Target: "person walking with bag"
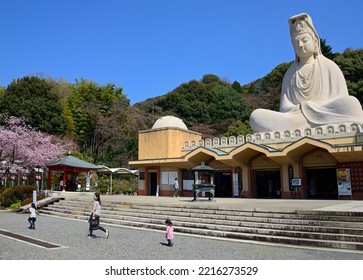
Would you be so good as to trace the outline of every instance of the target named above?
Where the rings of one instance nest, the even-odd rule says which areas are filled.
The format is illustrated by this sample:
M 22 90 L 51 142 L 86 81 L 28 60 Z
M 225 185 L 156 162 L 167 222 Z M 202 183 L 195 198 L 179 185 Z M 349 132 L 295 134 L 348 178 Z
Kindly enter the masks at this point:
M 102 231 L 106 234 L 106 238 L 110 237 L 109 236 L 109 230 L 104 229 L 103 227 L 99 225 L 100 218 L 101 214 L 101 205 L 100 194 L 98 193 L 94 193 L 94 200 L 91 214 L 89 220 L 89 233 L 87 237 L 90 238 L 95 238 L 95 236 L 93 234 L 93 230 L 98 230 L 98 229 Z

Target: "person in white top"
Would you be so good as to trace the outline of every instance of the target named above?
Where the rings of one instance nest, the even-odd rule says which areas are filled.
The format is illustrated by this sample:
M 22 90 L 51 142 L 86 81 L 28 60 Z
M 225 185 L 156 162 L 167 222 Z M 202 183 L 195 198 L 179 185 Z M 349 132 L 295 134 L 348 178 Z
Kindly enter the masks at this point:
M 36 207 L 34 202 L 33 204 L 32 202 L 31 206 L 28 211 L 29 211 L 30 215 L 29 216 L 28 221 L 30 225 L 28 228 L 28 229 L 32 229 L 35 230 L 35 225 L 37 213 Z
M 179 191 L 179 186 L 177 178 L 175 178 L 174 185 L 174 192 L 173 197 L 179 197 L 178 193 Z
M 100 218 L 101 214 L 101 205 L 100 194 L 98 193 L 94 193 L 94 200 L 91 214 L 89 220 L 89 233 L 87 237 L 90 238 L 94 238 L 97 236 L 93 235 L 93 230 L 98 230 L 98 229 L 102 231 L 106 234 L 106 238 L 110 237 L 109 236 L 109 230 L 104 229 L 103 227 L 99 225 Z

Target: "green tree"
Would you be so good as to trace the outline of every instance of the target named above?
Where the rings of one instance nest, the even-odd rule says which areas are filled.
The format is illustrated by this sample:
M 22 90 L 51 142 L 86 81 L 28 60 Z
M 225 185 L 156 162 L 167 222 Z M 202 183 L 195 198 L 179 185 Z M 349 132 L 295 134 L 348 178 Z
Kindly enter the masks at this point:
M 60 135 L 66 133 L 66 122 L 62 114 L 62 107 L 58 95 L 53 92 L 50 84 L 46 80 L 35 77 L 31 77 L 27 76 L 13 81 L 6 89 L 4 94 L 0 97 L 0 111 L 11 116 L 21 117 L 27 119 L 30 125 L 44 132 Z
M 122 88 L 116 87 L 112 84 L 108 84 L 104 86 L 98 86 L 95 82 L 87 80 L 76 81 L 76 83 L 73 87 L 73 93 L 68 100 L 68 107 L 72 114 L 75 132 L 82 153 L 86 155 L 91 156 L 96 163 L 101 162 L 104 164 L 114 163 L 113 159 L 118 153 L 131 137 L 126 128 L 128 128 L 127 124 L 130 122 L 129 117 L 129 111 L 130 105 L 129 100 L 122 92 Z
M 332 60 L 335 58 L 336 54 L 332 52 L 332 47 L 326 43 L 326 39 L 321 39 L 320 37 L 320 45 L 322 53 L 324 56 Z
M 48 83 L 50 84 L 52 88 L 52 92 L 56 94 L 59 97 L 62 110 L 62 116 L 64 119 L 66 123 L 67 131 L 66 129 L 66 134 L 68 137 L 75 138 L 75 130 L 73 116 L 71 110 L 70 110 L 68 105 L 68 101 L 72 94 L 72 85 L 66 81 L 67 80 L 62 79 L 57 82 L 51 79 L 47 79 Z
M 5 88 L 1 86 L 0 87 L 0 99 L 1 101 L 1 97 L 2 99 L 5 94 Z
M 174 115 L 181 116 L 186 123 L 190 124 L 198 122 L 199 123 L 213 124 L 221 121 L 225 119 L 247 119 L 250 112 L 248 104 L 244 101 L 244 96 L 230 84 L 211 74 L 206 74 L 200 81 L 192 80 L 190 82 L 182 84 L 171 92 L 156 101 L 156 106 L 162 108 L 162 112 L 174 112 Z
M 363 101 L 363 49 L 359 49 L 355 50 L 351 49 L 347 49 L 341 54 L 337 54 L 334 60 L 342 71 L 347 83 L 348 90 L 350 95 L 356 96 L 362 105 Z
M 253 82 L 253 83 L 243 86 L 243 88 L 249 94 L 248 99 L 251 105 L 255 108 L 263 108 L 279 111 L 279 97 L 281 93 L 282 84 L 283 78 L 286 72 L 290 66 L 291 62 L 289 63 L 283 63 L 274 68 L 273 70 L 264 77 Z
M 234 81 L 231 86 L 232 86 L 232 88 L 241 93 L 246 93 L 241 86 L 241 84 L 239 82 L 235 81 Z
M 235 123 L 229 126 L 226 133 L 225 134 L 226 137 L 242 135 L 245 135 L 253 133 L 248 120 L 243 122 L 241 120 L 237 120 Z

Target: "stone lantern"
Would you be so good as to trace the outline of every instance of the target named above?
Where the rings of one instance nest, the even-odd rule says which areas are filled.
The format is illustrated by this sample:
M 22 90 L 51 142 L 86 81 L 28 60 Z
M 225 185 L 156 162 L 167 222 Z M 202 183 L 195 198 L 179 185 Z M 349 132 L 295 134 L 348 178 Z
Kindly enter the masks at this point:
M 36 183 L 37 191 L 38 192 L 39 192 L 41 184 L 41 182 L 44 170 L 41 168 L 38 167 L 34 168 L 35 175 L 34 173 L 34 175 Z
M 194 201 L 197 201 L 199 192 L 208 192 L 209 194 L 209 200 L 213 200 L 214 198 L 215 193 L 214 174 L 214 169 L 210 167 L 205 165 L 203 161 L 200 165 L 193 168 L 192 169 L 194 177 L 193 191 L 194 195 Z

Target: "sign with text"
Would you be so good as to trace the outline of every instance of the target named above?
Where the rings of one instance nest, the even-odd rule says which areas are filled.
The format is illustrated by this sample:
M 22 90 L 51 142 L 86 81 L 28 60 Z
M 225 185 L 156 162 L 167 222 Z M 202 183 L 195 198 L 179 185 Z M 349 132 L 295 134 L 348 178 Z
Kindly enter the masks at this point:
M 341 168 L 337 169 L 337 175 L 338 191 L 338 195 L 352 195 L 351 179 L 350 174 L 350 169 L 348 168 Z

